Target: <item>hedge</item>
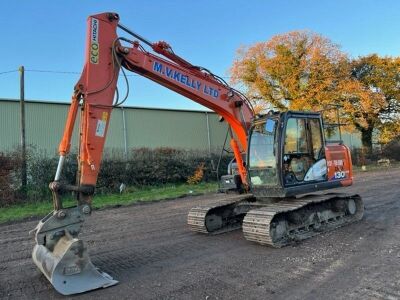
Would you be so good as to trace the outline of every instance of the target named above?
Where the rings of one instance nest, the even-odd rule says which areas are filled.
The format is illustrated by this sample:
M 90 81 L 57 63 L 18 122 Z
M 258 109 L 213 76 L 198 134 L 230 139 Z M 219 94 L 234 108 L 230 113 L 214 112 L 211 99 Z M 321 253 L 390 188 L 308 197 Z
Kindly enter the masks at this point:
M 127 186 L 142 186 L 185 183 L 189 179 L 198 174 L 200 166 L 203 172 L 202 181 L 216 181 L 216 167 L 220 154 L 216 152 L 198 151 L 167 148 L 158 148 L 154 149 L 144 148 L 130 150 L 127 158 L 120 151 L 106 152 L 103 159 L 97 183 L 96 193 L 107 193 L 118 192 L 122 182 Z M 20 162 L 18 151 L 6 153 L 0 153 L 0 207 L 23 201 L 39 201 L 51 199 L 51 194 L 48 188 L 48 184 L 53 181 L 58 162 L 58 156 L 54 155 L 50 157 L 33 149 L 29 149 L 27 163 L 28 171 L 28 182 L 26 191 L 21 191 L 20 180 Z M 61 181 L 70 184 L 76 184 L 77 161 L 75 153 L 70 153 L 66 158 L 63 169 Z M 225 174 L 230 157 L 226 155 L 222 157 L 219 169 L 219 174 Z

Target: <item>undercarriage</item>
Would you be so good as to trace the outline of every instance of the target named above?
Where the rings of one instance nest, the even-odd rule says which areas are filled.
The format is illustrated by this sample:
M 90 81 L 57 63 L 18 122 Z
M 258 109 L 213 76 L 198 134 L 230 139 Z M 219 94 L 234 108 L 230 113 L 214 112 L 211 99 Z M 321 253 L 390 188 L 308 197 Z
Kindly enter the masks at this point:
M 282 247 L 360 220 L 363 216 L 364 208 L 361 196 L 338 193 L 329 193 L 327 194 L 313 194 L 281 199 L 257 199 L 252 195 L 245 195 L 229 196 L 225 199 L 212 205 L 192 208 L 188 216 L 188 223 L 192 231 L 210 234 L 218 234 L 242 228 L 244 236 L 247 240 L 272 247 Z

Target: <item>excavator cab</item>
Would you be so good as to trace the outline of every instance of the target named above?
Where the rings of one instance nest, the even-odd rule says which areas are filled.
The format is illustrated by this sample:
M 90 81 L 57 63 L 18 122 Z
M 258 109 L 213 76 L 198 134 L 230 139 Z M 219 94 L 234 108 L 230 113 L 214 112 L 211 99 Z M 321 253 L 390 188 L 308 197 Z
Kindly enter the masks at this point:
M 275 247 L 281 247 L 339 227 L 360 220 L 364 210 L 361 196 L 334 192 L 325 194 L 316 192 L 326 189 L 352 185 L 352 169 L 350 151 L 341 141 L 326 142 L 324 134 L 324 126 L 321 114 L 317 112 L 298 112 L 294 111 L 280 112 L 271 112 L 253 119 L 248 135 L 248 142 L 246 164 L 248 193 L 243 195 L 229 196 L 223 201 L 205 206 L 198 206 L 191 209 L 188 216 L 188 223 L 193 231 L 212 234 L 230 231 L 241 227 L 245 238 L 250 241 Z
M 275 112 L 271 112 L 254 120 L 249 136 L 247 162 L 248 180 L 252 193 L 257 197 L 274 197 L 283 198 L 340 186 L 340 182 L 345 179 L 351 180 L 351 166 L 350 155 L 347 147 L 338 142 L 334 145 L 326 146 L 323 128 L 323 121 L 320 113 L 287 111 L 288 112 Z M 327 155 L 332 157 L 332 150 L 335 157 L 342 159 L 328 160 L 331 167 L 335 160 L 340 174 L 329 179 Z

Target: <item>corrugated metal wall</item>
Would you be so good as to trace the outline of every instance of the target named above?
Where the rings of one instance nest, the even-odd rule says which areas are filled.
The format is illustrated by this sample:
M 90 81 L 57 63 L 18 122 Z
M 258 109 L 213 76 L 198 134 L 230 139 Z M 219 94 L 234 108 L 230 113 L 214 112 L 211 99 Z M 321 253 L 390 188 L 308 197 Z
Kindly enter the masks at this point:
M 180 110 L 156 109 L 133 107 L 125 107 L 126 140 L 128 149 L 140 147 L 169 147 L 191 149 L 211 150 L 220 149 L 226 136 L 227 124 L 218 122 L 218 115 L 212 112 Z M 26 101 L 26 132 L 27 144 L 35 147 L 41 151 L 45 151 L 50 155 L 56 153 L 62 134 L 69 106 L 67 103 L 55 103 L 32 101 Z M 19 145 L 20 136 L 19 109 L 19 101 L 0 99 L 0 151 L 12 150 Z M 120 107 L 113 110 L 106 142 L 106 148 L 115 150 L 124 151 L 125 143 L 124 139 L 123 112 Z M 361 143 L 359 134 L 349 134 L 343 133 L 342 138 L 345 144 L 352 148 L 359 148 Z M 78 128 L 75 128 L 73 145 L 77 145 Z M 209 123 L 209 131 L 207 131 L 207 115 Z M 330 139 L 338 139 L 337 135 Z
M 132 107 L 124 107 L 126 126 L 126 139 L 128 149 L 139 147 L 169 147 L 191 149 L 200 149 L 204 150 L 221 148 L 224 140 L 227 127 L 226 123 L 219 123 L 217 114 L 212 112 L 180 110 L 155 109 Z M 35 147 L 41 151 L 46 151 L 50 156 L 56 152 L 63 130 L 69 105 L 67 104 L 32 101 L 26 101 L 26 134 L 27 144 Z M 18 146 L 20 138 L 19 107 L 19 101 L 0 99 L 0 151 L 11 150 Z M 124 137 L 123 112 L 120 107 L 113 110 L 105 148 L 124 150 Z M 73 145 L 77 145 L 78 131 L 75 127 Z M 207 129 L 207 115 L 209 120 L 210 146 Z

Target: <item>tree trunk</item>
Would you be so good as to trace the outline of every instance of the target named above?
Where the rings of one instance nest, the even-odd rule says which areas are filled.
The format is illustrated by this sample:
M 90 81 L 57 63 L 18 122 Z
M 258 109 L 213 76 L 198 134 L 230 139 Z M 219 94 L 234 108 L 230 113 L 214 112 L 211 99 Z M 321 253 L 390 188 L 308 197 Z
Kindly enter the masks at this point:
M 362 145 L 365 151 L 367 151 L 368 154 L 371 153 L 372 149 L 372 138 L 373 128 L 370 128 L 366 129 L 362 129 L 361 132 L 361 137 Z

